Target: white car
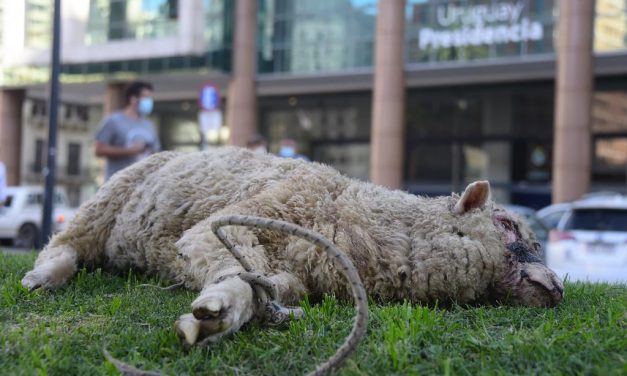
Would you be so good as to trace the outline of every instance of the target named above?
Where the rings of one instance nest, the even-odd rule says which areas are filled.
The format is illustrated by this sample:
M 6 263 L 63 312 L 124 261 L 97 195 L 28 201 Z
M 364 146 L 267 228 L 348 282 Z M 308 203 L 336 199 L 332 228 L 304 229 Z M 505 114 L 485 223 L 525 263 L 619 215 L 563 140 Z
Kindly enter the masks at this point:
M 570 281 L 614 282 L 627 283 L 627 198 L 617 196 L 604 199 L 586 200 L 574 202 L 561 219 L 555 230 L 551 231 L 546 253 L 547 265 L 563 278 L 567 276 Z
M 7 188 L 7 198 L 3 207 L 0 207 L 0 239 L 11 240 L 15 247 L 29 249 L 37 249 L 41 248 L 41 229 L 44 195 L 44 191 L 43 187 L 35 186 L 15 186 Z M 70 208 L 64 191 L 55 187 L 53 222 L 53 232 L 62 230 L 65 225 L 75 214 L 75 209 Z
M 536 213 L 538 217 L 545 225 L 549 230 L 556 229 L 560 221 L 564 216 L 572 207 L 572 202 L 566 202 L 564 203 L 559 203 L 550 205 L 539 210 Z
M 574 202 L 563 202 L 565 203 L 558 203 L 550 205 L 539 210 L 536 213 L 539 219 L 544 223 L 547 228 L 551 230 L 556 228 L 565 214 L 569 212 Z M 587 193 L 577 200 L 575 202 L 583 201 L 590 202 L 595 201 L 593 202 L 616 199 L 623 197 L 620 193 L 602 191 L 604 192 L 595 192 Z

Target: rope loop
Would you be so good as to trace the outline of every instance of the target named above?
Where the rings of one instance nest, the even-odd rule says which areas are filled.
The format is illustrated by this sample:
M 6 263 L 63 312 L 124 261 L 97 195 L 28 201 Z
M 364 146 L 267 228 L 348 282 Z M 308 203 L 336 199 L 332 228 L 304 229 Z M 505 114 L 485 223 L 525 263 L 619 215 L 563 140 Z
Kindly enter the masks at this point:
M 254 271 L 240 250 L 226 235 L 222 227 L 230 225 L 244 226 L 277 231 L 299 237 L 306 240 L 323 249 L 344 274 L 350 285 L 356 308 L 356 314 L 351 332 L 333 356 L 316 368 L 309 376 L 316 375 L 323 375 L 338 369 L 345 360 L 355 351 L 356 347 L 366 334 L 368 315 L 367 295 L 359 274 L 352 263 L 332 242 L 315 232 L 294 224 L 278 220 L 251 216 L 235 215 L 217 217 L 211 224 L 212 231 L 231 253 L 240 263 L 246 272 L 239 273 L 220 278 L 227 278 L 237 276 L 250 284 L 259 300 L 259 315 L 270 325 L 279 325 L 291 319 L 300 317 L 304 314 L 300 307 L 283 307 L 277 302 L 278 294 L 277 289 L 273 282 L 265 276 Z

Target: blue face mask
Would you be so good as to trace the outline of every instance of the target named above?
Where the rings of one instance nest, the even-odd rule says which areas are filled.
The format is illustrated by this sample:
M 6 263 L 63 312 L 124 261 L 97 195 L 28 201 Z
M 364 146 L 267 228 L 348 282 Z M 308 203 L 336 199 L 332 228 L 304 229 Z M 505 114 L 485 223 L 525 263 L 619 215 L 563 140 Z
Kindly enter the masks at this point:
M 153 99 L 148 97 L 142 97 L 139 99 L 138 108 L 138 112 L 142 115 L 146 116 L 150 114 L 152 112 L 154 104 Z
M 293 157 L 296 155 L 296 152 L 294 148 L 293 147 L 285 146 L 281 146 L 279 151 L 279 155 L 282 157 L 292 158 Z

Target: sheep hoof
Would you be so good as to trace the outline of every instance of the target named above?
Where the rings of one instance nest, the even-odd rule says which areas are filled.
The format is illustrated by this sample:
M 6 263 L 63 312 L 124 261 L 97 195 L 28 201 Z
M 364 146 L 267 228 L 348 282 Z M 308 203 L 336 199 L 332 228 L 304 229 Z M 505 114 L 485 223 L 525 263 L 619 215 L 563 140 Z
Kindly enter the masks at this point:
M 198 299 L 193 303 L 192 316 L 197 322 L 199 327 L 200 333 L 198 338 L 203 338 L 217 334 L 220 334 L 217 338 L 229 331 L 237 314 L 237 308 L 231 306 L 220 297 L 213 296 L 203 297 Z
M 183 314 L 175 323 L 175 331 L 181 343 L 186 350 L 190 349 L 194 345 L 202 344 L 202 342 L 217 342 L 221 337 L 230 332 L 228 330 L 231 326 L 226 320 L 199 320 L 195 318 L 193 314 Z
M 175 323 L 175 331 L 184 349 L 189 350 L 192 346 L 210 342 L 216 342 L 223 336 L 233 332 L 231 322 L 227 319 L 198 319 L 192 314 L 183 314 Z
M 175 330 L 177 335 L 185 347 L 188 348 L 195 344 L 199 336 L 200 332 L 200 325 L 198 321 L 190 314 L 185 314 L 180 317 L 175 323 Z
M 219 317 L 222 311 L 223 306 L 222 304 L 222 300 L 218 298 L 211 297 L 206 300 L 202 300 L 195 302 L 193 309 L 193 314 L 195 318 L 201 320 L 206 319 L 210 319 Z
M 42 262 L 24 276 L 21 282 L 22 286 L 31 291 L 39 288 L 46 289 L 55 289 L 63 286 L 76 271 L 77 267 L 76 262 L 76 253 L 73 249 L 67 248 L 62 250 L 59 254 L 48 259 Z
M 176 330 L 184 345 L 212 342 L 217 342 L 223 337 L 237 331 L 253 317 L 253 300 L 252 289 L 248 283 L 236 278 L 232 278 L 217 284 L 213 284 L 204 289 L 202 293 L 192 304 L 192 314 L 184 315 L 177 321 Z M 193 326 L 186 322 L 193 322 Z
M 25 275 L 21 281 L 22 286 L 30 291 L 33 291 L 40 288 L 51 288 L 49 278 L 46 274 L 36 269 L 30 271 Z

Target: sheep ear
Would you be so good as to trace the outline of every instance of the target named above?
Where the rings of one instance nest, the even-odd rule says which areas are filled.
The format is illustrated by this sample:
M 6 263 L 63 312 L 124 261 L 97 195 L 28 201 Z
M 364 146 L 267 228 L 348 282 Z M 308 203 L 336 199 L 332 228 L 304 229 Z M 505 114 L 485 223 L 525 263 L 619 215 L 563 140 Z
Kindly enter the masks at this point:
M 458 202 L 454 205 L 453 212 L 456 214 L 463 214 L 473 209 L 483 207 L 490 197 L 490 186 L 488 181 L 478 181 L 468 185 Z

